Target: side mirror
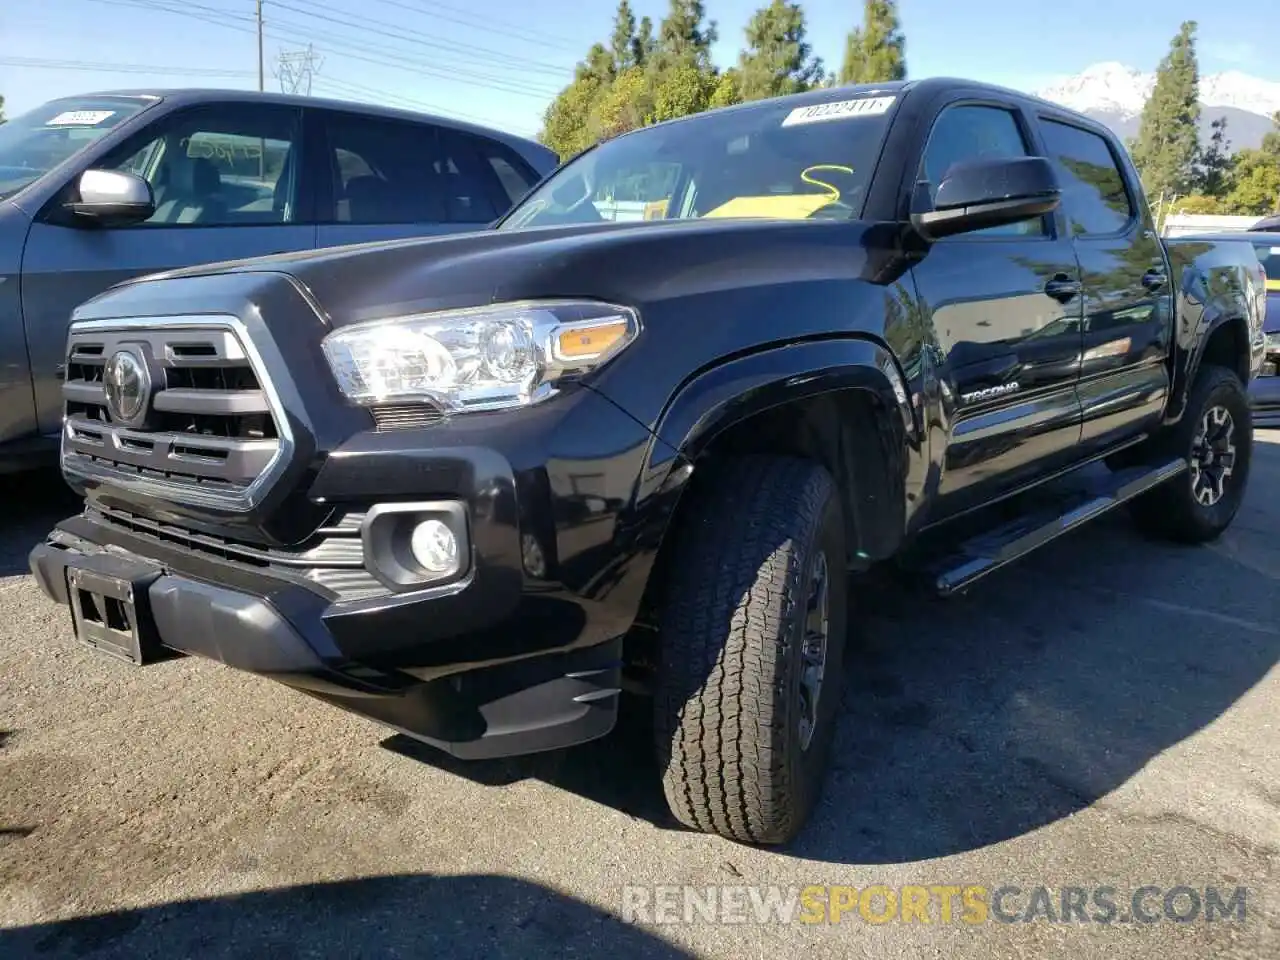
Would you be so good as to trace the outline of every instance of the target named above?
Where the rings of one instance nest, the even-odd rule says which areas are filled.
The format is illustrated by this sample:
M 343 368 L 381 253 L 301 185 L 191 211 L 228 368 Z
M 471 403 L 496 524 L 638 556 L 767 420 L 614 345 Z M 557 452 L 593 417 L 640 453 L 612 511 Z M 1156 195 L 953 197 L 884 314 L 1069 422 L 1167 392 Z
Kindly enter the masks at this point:
M 78 218 L 103 226 L 122 226 L 145 221 L 155 213 L 154 196 L 149 183 L 139 176 L 125 172 L 90 168 L 81 174 L 77 183 L 79 199 L 68 201 L 66 208 Z
M 1061 197 L 1056 175 L 1049 161 L 1041 157 L 1018 157 L 967 161 L 955 164 L 947 170 L 930 204 L 926 183 L 917 184 L 911 217 L 912 226 L 926 239 L 930 240 L 1023 221 L 1042 216 L 1058 208 Z

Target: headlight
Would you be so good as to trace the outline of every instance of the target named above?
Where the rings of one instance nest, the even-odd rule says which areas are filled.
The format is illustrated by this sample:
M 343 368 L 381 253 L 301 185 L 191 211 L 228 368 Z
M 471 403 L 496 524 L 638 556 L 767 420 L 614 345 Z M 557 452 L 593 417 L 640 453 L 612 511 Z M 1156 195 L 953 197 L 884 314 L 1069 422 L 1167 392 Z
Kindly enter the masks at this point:
M 359 404 L 426 401 L 452 412 L 498 409 L 534 403 L 554 393 L 558 382 L 600 367 L 635 339 L 639 332 L 638 316 L 628 308 L 595 302 L 548 301 L 498 304 L 479 308 L 436 312 L 354 324 L 330 333 L 322 347 L 342 393 Z

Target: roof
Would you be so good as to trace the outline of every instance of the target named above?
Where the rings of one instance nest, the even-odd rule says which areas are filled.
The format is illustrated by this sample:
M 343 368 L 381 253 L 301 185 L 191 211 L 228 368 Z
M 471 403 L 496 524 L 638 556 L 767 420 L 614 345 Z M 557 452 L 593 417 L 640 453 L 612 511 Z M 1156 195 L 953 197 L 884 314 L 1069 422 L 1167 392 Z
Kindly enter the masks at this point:
M 421 123 L 427 121 L 438 125 L 506 140 L 533 143 L 537 141 L 495 128 L 424 112 L 335 99 L 238 89 L 200 88 L 135 88 L 128 89 L 95 91 L 77 95 L 56 98 L 60 100 L 87 97 L 123 97 L 141 99 L 160 99 L 178 105 L 237 102 L 274 104 L 298 107 L 310 107 L 345 111 L 366 115 Z
M 904 93 L 909 91 L 942 92 L 949 88 L 984 91 L 1006 98 L 1013 98 L 1038 107 L 1077 118 L 1083 123 L 1114 136 L 1104 125 L 1082 113 L 1025 92 L 989 83 L 954 77 L 931 77 L 918 80 L 892 81 L 819 88 L 799 93 L 747 102 L 672 119 L 659 124 L 635 129 L 620 136 L 628 136 L 658 126 L 688 122 L 711 113 L 721 114 L 800 107 L 873 94 Z

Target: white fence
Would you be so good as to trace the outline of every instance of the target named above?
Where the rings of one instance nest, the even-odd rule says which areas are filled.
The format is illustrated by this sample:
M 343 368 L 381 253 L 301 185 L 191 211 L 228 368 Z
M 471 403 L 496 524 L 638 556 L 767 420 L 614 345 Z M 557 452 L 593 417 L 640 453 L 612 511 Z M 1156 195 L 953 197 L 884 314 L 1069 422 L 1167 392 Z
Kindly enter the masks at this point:
M 1259 216 L 1202 215 L 1189 214 L 1170 214 L 1165 219 L 1162 232 L 1165 237 L 1173 237 L 1191 234 L 1244 231 L 1263 218 Z

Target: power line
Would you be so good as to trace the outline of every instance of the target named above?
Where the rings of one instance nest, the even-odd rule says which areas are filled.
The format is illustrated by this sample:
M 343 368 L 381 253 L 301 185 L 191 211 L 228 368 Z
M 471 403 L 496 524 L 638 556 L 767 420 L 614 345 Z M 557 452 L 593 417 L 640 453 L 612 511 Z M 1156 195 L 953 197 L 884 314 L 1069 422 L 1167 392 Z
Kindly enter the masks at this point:
M 252 76 L 252 72 L 207 68 L 194 68 L 183 65 L 164 66 L 156 65 L 62 60 L 15 57 L 0 57 L 0 65 L 25 67 L 35 69 L 50 69 L 128 74 L 186 75 L 204 77 L 240 78 Z
M 470 21 L 432 11 L 433 18 L 454 23 L 474 29 L 480 29 L 487 33 L 504 35 L 534 43 L 544 47 L 552 47 L 568 51 L 578 49 L 575 45 L 569 43 L 553 34 L 526 27 L 516 28 L 505 27 L 455 8 L 439 3 L 406 3 L 401 0 L 376 0 L 386 5 L 414 12 L 430 12 L 430 8 L 438 8 L 451 11 L 461 16 L 470 16 Z
M 544 99 L 554 96 L 556 90 L 546 87 L 539 88 L 527 83 L 437 62 L 437 67 L 424 66 L 407 52 L 388 51 L 385 46 L 350 40 L 343 36 L 315 30 L 309 26 L 264 17 L 264 35 L 273 39 L 296 43 L 309 41 L 313 38 L 327 41 L 336 49 L 348 48 L 376 55 L 364 57 L 356 53 L 343 53 L 344 58 L 450 81 L 459 81 L 505 93 Z M 90 0 L 94 2 L 145 9 L 191 18 L 227 29 L 256 35 L 256 18 L 233 13 L 186 0 Z M 302 16 L 330 20 L 341 26 L 361 29 L 360 25 L 301 11 Z M 284 6 L 276 0 L 266 0 L 265 7 Z M 504 55 L 494 52 L 493 56 L 505 60 Z M 285 28 L 283 33 L 276 31 L 275 25 Z
M 561 76 L 568 74 L 572 68 L 518 56 L 490 48 L 457 42 L 448 43 L 431 39 L 430 35 L 399 25 L 362 16 L 358 19 L 341 19 L 332 15 L 343 11 L 328 4 L 312 0 L 295 0 L 300 3 L 325 11 L 321 14 L 297 7 L 282 0 L 271 0 L 272 7 L 330 22 L 345 27 L 448 52 L 467 52 L 520 65 L 525 69 Z

